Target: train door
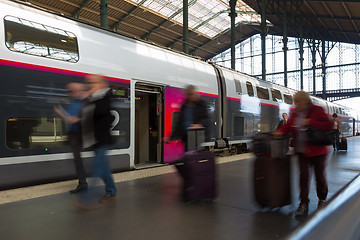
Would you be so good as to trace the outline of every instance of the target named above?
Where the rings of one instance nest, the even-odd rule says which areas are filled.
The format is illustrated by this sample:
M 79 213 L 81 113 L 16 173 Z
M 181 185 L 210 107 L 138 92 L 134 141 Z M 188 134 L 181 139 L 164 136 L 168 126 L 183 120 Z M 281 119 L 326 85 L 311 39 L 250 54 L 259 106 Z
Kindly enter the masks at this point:
M 162 163 L 162 150 L 161 146 L 162 130 L 162 110 L 163 96 L 162 87 L 150 85 L 143 83 L 136 83 L 135 86 L 135 167 L 138 168 L 148 167 Z

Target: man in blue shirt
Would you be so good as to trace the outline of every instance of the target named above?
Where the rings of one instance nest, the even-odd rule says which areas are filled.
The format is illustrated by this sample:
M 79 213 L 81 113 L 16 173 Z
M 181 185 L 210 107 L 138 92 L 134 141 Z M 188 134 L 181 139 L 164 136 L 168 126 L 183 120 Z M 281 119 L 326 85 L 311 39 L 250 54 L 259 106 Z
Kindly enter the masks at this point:
M 75 83 L 68 83 L 67 87 L 71 101 L 66 111 L 61 110 L 61 109 L 56 107 L 55 110 L 56 113 L 69 124 L 68 129 L 68 138 L 70 147 L 73 153 L 76 173 L 79 180 L 78 186 L 74 189 L 69 192 L 71 193 L 78 193 L 87 190 L 88 185 L 86 179 L 86 173 L 83 165 L 83 161 L 81 157 L 82 143 L 82 137 L 80 128 L 80 124 L 77 119 L 80 117 L 80 112 L 82 107 L 84 94 L 85 93 L 83 84 L 73 82 Z

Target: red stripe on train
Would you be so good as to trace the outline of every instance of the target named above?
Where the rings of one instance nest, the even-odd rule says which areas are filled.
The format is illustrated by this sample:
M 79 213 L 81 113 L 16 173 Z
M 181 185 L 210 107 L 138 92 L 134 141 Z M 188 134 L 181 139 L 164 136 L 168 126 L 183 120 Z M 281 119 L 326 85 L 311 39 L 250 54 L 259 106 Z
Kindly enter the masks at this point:
M 74 71 L 62 69 L 51 67 L 37 65 L 12 61 L 1 59 L 0 60 L 0 64 L 2 65 L 16 67 L 29 69 L 34 70 L 49 72 L 62 74 L 75 76 L 84 77 L 85 77 L 91 74 L 87 73 Z M 119 82 L 130 83 L 130 80 L 117 78 L 105 76 L 109 81 Z

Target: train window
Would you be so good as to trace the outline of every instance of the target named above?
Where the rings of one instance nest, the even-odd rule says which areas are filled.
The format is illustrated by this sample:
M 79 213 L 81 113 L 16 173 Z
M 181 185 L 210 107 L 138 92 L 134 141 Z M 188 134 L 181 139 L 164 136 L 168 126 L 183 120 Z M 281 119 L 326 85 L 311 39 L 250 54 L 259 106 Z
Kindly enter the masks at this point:
M 273 102 L 274 101 L 276 102 L 283 99 L 282 98 L 280 91 L 275 89 L 271 88 Z
M 9 50 L 23 53 L 60 60 L 70 62 L 77 62 L 79 59 L 78 45 L 76 36 L 72 33 L 67 31 L 23 19 L 10 16 L 4 18 L 6 45 Z
M 261 86 L 256 86 L 257 92 L 257 96 L 261 99 L 269 100 L 269 93 L 268 88 L 260 87 Z
M 8 148 L 13 149 L 19 149 L 42 148 L 46 149 L 50 148 L 64 146 L 66 142 L 67 138 L 66 132 L 65 125 L 61 118 L 51 117 L 52 118 L 40 117 L 12 117 L 7 120 L 6 129 L 6 144 Z
M 172 133 L 176 132 L 176 126 L 178 126 L 180 119 L 180 111 L 174 111 L 172 115 Z
M 240 80 L 234 79 L 236 92 L 239 94 L 243 93 L 242 92 L 241 87 Z
M 289 104 L 293 104 L 293 100 L 291 95 L 289 94 L 284 94 L 284 99 L 285 103 Z
M 246 82 L 247 90 L 249 96 L 254 96 L 254 93 L 252 84 L 250 82 Z

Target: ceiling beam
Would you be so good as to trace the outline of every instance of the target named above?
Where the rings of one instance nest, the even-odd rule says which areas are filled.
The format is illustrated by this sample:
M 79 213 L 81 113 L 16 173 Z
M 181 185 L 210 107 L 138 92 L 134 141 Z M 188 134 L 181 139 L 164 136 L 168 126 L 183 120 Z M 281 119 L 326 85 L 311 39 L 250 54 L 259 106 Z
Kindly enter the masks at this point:
M 236 45 L 251 37 L 256 34 L 258 33 L 251 33 L 246 35 L 245 35 L 240 39 L 239 39 L 235 42 L 235 46 Z M 213 56 L 208 58 L 208 59 L 204 59 L 207 60 L 211 58 L 218 54 L 219 54 L 229 49 L 230 47 L 228 47 L 228 46 L 224 48 L 217 51 Z M 192 50 L 191 53 L 195 53 L 196 50 L 200 48 L 206 44 L 208 43 L 205 43 L 201 46 L 197 47 L 197 48 Z
M 305 4 L 315 17 L 316 16 L 318 15 L 316 13 L 311 6 L 306 2 L 304 2 Z M 324 23 L 322 19 L 318 19 L 319 22 L 323 25 L 324 29 L 327 29 L 327 27 L 325 23 Z M 335 38 L 331 32 L 330 33 L 331 37 L 334 38 Z
M 168 17 L 169 18 L 162 21 L 162 22 L 158 24 L 159 25 L 153 28 L 147 33 L 142 36 L 141 35 L 141 39 L 148 39 L 151 33 L 155 31 L 165 24 L 165 23 L 169 21 L 182 12 L 183 12 L 183 8 L 181 8 L 176 12 L 172 14 L 172 15 Z M 192 1 L 188 3 L 189 7 L 196 3 L 197 0 L 192 0 Z
M 120 22 L 121 22 L 127 18 L 129 16 L 142 5 L 148 0 L 143 0 L 140 2 L 126 13 L 126 14 L 119 19 L 114 24 L 110 26 L 110 29 L 117 29 L 119 26 Z
M 79 18 L 81 9 L 85 7 L 91 0 L 84 0 L 76 10 L 72 13 L 71 12 L 71 17 L 76 17 L 77 19 Z
M 348 8 L 345 3 L 342 3 L 342 4 L 348 15 L 353 25 L 357 32 L 359 32 L 359 30 L 351 16 L 350 12 L 349 12 Z M 359 19 L 360 21 L 360 18 Z
M 327 11 L 332 17 L 334 16 L 328 6 L 329 5 L 326 5 L 323 1 L 322 4 Z M 335 18 L 334 20 L 335 22 L 341 31 L 343 32 L 343 29 L 339 23 Z M 343 34 L 348 41 L 350 41 L 350 40 L 346 34 L 344 32 Z
M 190 54 L 192 54 L 197 50 L 207 44 L 211 42 L 219 37 L 223 35 L 229 31 L 230 31 L 230 27 L 229 29 L 227 29 L 221 33 L 217 35 L 211 39 L 208 40 L 195 48 L 190 51 Z M 242 23 L 237 23 L 235 26 L 235 28 L 241 24 Z M 252 35 L 256 34 L 255 32 L 254 34 L 250 34 Z M 234 44 L 236 45 L 238 41 Z M 230 47 L 225 48 L 227 49 Z

